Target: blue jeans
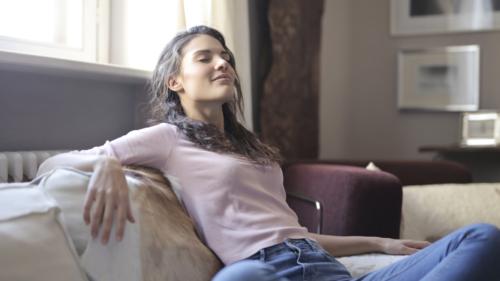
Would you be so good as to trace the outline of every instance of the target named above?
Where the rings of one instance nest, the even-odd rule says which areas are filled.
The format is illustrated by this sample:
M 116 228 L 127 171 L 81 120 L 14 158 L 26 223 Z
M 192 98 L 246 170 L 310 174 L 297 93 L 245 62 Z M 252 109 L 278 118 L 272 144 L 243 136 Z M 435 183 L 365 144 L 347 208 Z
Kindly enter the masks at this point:
M 373 281 L 377 280 L 408 281 L 418 280 L 463 281 L 469 280 L 494 281 L 500 281 L 500 230 L 494 226 L 486 224 L 475 224 L 460 229 L 412 255 L 391 265 L 357 278 L 352 278 L 344 266 L 331 256 L 314 241 L 307 239 L 289 239 L 282 243 L 263 249 L 246 259 L 235 263 L 223 269 L 214 277 L 213 281 L 310 281 Z

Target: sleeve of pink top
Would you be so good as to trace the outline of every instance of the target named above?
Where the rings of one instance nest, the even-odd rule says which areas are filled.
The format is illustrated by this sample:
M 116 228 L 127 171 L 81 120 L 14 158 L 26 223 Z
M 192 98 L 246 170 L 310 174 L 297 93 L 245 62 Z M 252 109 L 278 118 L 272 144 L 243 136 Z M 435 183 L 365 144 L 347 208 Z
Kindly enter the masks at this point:
M 126 165 L 134 164 L 135 165 L 142 165 L 159 169 L 163 168 L 171 150 L 177 140 L 176 130 L 174 126 L 163 123 L 154 126 L 132 131 L 125 135 L 111 141 L 106 141 L 104 145 L 95 147 L 87 150 L 73 151 L 72 153 L 90 154 L 105 155 L 117 158 L 121 164 Z

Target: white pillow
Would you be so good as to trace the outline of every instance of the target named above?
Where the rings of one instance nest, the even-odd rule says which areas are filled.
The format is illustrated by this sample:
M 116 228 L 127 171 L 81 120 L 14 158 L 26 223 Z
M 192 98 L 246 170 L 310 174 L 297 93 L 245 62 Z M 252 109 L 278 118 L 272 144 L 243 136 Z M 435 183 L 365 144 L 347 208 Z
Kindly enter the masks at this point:
M 367 166 L 366 167 L 367 170 L 374 171 L 382 171 L 381 169 L 372 162 L 369 162 Z
M 83 212 L 83 206 L 89 178 L 89 174 L 75 169 L 58 169 L 44 175 L 40 178 L 41 182 L 37 187 L 43 190 L 56 201 L 58 205 L 61 209 L 65 225 L 73 242 L 78 255 L 81 256 L 87 247 L 87 243 L 90 237 L 90 228 L 84 223 L 82 214 Z
M 410 239 L 434 241 L 459 228 L 472 223 L 490 223 L 500 227 L 500 183 L 472 183 L 470 184 L 444 184 L 413 186 L 404 186 L 403 191 L 402 222 L 400 236 L 404 239 Z
M 0 185 L 0 280 L 31 280 L 48 281 L 87 280 L 84 271 L 80 268 L 77 255 L 71 243 L 68 239 L 64 226 L 61 222 L 60 210 L 54 201 L 45 194 L 42 190 L 34 188 L 34 185 L 22 183 L 23 184 L 6 184 Z
M 406 255 L 392 255 L 373 253 L 371 254 L 367 254 L 351 256 L 342 257 L 338 258 L 338 261 L 343 264 L 354 278 L 360 277 L 366 274 L 377 270 L 407 257 Z

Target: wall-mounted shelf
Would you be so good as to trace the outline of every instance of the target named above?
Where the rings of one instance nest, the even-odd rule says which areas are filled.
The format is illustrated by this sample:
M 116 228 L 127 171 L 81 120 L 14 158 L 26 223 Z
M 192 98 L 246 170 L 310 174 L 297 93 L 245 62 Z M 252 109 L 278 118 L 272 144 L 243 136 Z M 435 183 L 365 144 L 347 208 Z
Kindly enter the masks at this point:
M 419 152 L 432 152 L 442 154 L 460 154 L 481 153 L 500 153 L 500 146 L 473 146 L 451 145 L 428 145 L 419 147 Z
M 428 145 L 419 147 L 419 152 L 426 153 L 434 153 L 434 159 L 454 161 L 461 163 L 470 169 L 475 182 L 500 182 L 500 176 L 499 172 L 500 168 L 500 146 L 464 146 L 457 144 L 451 144 L 449 145 Z
M 40 56 L 12 52 L 0 51 L 0 70 L 30 73 L 37 73 L 51 75 L 55 75 L 67 77 L 82 78 L 104 81 L 111 81 L 123 83 L 144 84 L 151 76 L 151 72 L 144 70 L 128 68 L 116 65 L 92 63 Z

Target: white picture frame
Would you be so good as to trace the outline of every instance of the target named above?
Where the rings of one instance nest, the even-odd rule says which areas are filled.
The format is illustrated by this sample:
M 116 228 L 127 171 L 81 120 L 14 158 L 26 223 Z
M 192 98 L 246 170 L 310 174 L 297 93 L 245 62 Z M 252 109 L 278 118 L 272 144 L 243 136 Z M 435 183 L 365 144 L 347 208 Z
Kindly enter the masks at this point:
M 398 109 L 410 109 L 444 111 L 456 111 L 461 112 L 478 110 L 479 106 L 479 45 L 468 45 L 422 49 L 411 49 L 401 50 L 398 55 Z
M 496 30 L 500 29 L 500 0 L 391 0 L 390 12 L 391 18 L 390 30 L 392 36 L 442 33 L 454 32 L 481 31 Z
M 462 135 L 461 146 L 497 146 L 500 141 L 500 114 L 496 111 L 483 110 L 475 112 L 468 112 L 462 113 Z

